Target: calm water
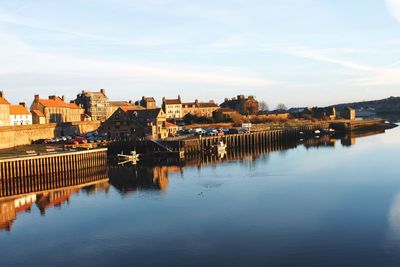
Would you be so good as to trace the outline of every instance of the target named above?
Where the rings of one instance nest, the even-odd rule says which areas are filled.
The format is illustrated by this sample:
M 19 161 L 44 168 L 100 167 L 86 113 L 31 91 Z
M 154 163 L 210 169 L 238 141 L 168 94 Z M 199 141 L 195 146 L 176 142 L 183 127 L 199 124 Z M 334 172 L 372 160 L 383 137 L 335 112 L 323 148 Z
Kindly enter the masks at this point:
M 178 166 L 123 168 L 110 168 L 109 181 L 103 180 L 91 186 L 30 195 L 22 199 L 0 201 L 2 206 L 0 240 L 0 266 L 400 266 L 400 127 L 385 133 L 343 142 L 324 142 L 318 147 L 311 144 L 284 151 L 268 153 L 260 156 L 247 156 L 242 160 L 224 161 L 210 164 L 188 163 L 182 167 Z

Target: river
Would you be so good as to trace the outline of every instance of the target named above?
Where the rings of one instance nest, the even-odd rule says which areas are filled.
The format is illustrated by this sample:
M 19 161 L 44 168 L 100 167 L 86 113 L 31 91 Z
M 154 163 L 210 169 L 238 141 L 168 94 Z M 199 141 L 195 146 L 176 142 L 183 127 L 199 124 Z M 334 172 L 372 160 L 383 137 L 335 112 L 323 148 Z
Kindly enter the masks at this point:
M 110 167 L 104 178 L 90 185 L 37 193 L 15 198 L 0 199 L 0 266 L 240 266 L 400 266 L 400 127 L 379 134 L 344 140 L 318 140 L 286 150 L 267 153 L 249 154 L 228 160 L 195 161 L 184 164 L 169 164 L 162 166 Z

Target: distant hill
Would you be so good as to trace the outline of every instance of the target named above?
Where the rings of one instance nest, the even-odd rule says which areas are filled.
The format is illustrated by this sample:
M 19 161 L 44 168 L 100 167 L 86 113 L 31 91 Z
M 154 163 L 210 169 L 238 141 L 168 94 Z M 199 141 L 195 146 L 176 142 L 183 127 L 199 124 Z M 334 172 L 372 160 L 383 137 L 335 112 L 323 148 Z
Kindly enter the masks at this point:
M 337 110 L 341 110 L 345 108 L 350 107 L 359 110 L 373 110 L 378 113 L 400 112 L 400 97 L 395 97 L 391 96 L 391 97 L 383 99 L 377 100 L 367 101 L 348 103 L 333 105 Z

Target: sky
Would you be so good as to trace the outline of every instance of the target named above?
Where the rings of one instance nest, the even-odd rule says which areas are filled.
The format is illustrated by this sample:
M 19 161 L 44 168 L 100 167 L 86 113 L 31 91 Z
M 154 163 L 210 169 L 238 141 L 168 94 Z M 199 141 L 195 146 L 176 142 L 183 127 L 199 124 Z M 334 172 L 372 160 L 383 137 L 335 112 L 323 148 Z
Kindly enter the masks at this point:
M 83 90 L 96 91 L 105 87 L 110 100 L 139 100 L 143 95 L 154 96 L 159 102 L 163 96 L 172 98 L 180 94 L 184 101 L 214 99 L 220 103 L 225 97 L 232 97 L 238 94 L 255 95 L 258 100 L 265 100 L 272 109 L 279 103 L 284 103 L 288 106 L 320 106 L 344 102 L 370 100 L 400 95 L 400 0 L 189 0 L 73 0 L 65 1 L 43 0 L 0 0 L 0 86 L 9 101 L 16 103 L 23 101 L 31 103 L 35 93 L 45 98 L 49 95 L 64 95 L 70 100 Z

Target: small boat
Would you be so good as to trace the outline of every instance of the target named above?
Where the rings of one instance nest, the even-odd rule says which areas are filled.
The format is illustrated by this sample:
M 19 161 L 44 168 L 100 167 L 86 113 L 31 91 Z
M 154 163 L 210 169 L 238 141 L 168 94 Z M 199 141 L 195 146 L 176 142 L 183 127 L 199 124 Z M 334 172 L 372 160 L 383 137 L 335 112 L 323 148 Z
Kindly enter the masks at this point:
M 139 157 L 140 155 L 135 152 L 137 151 L 131 151 L 130 154 L 126 155 L 121 152 L 122 153 L 117 155 L 119 163 L 118 161 L 119 166 L 120 165 L 123 165 L 127 163 L 129 163 L 136 164 L 138 160 L 139 162 Z

